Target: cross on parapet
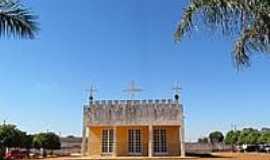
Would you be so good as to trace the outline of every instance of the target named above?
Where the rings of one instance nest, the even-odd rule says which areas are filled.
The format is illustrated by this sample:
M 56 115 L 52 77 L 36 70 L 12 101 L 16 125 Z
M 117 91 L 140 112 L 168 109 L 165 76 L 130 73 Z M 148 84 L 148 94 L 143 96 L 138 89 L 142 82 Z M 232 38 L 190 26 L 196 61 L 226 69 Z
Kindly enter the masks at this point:
M 92 102 L 97 91 L 96 87 L 93 85 L 91 85 L 90 89 L 85 90 L 88 92 L 89 92 L 89 101 Z
M 175 90 L 175 98 L 178 102 L 179 99 L 179 96 L 182 90 L 182 87 L 181 89 L 180 85 L 178 81 L 177 82 L 176 80 L 175 85 L 172 89 L 174 92 Z
M 131 81 L 128 86 L 128 88 L 123 90 L 125 93 L 126 91 L 132 100 L 134 98 L 136 93 L 143 91 L 144 90 L 136 86 L 135 81 Z
M 176 94 L 180 94 L 180 93 L 182 89 L 180 86 L 180 83 L 177 81 L 176 80 L 174 87 L 172 88 L 173 92 L 174 90 Z

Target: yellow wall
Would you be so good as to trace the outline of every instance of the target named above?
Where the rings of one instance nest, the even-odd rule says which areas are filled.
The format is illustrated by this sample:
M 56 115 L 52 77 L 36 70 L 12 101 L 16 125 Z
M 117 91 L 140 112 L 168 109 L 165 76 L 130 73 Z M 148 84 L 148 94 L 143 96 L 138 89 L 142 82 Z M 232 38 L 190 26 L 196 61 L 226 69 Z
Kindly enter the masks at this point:
M 142 156 L 147 156 L 148 154 L 148 126 L 142 127 L 137 126 L 139 127 L 134 126 L 136 127 L 118 127 L 117 130 L 117 155 L 120 156 L 128 156 L 128 130 L 133 128 L 140 129 L 141 129 L 142 135 L 142 142 L 143 148 L 142 146 L 143 151 Z
M 89 155 L 101 155 L 101 149 L 102 133 L 102 129 L 104 128 L 98 127 L 90 127 L 89 129 L 88 146 L 88 151 Z
M 166 127 L 167 129 L 167 136 L 168 150 L 168 154 L 171 155 L 177 156 L 175 155 L 180 155 L 179 134 L 179 127 Z
M 180 155 L 180 151 L 179 138 L 179 126 L 154 126 L 153 129 L 158 128 L 164 128 L 166 129 L 167 137 L 166 136 L 167 140 L 167 149 L 168 153 L 164 155 L 164 156 L 168 155 L 171 156 L 175 156 Z M 162 154 L 158 156 L 163 156 Z M 155 155 L 155 153 L 152 154 Z
M 117 148 L 117 152 L 116 156 L 128 156 L 128 129 L 135 128 L 141 129 L 142 133 L 143 152 L 142 156 L 147 156 L 148 154 L 148 126 L 146 126 L 142 127 L 142 126 L 135 127 L 131 126 L 133 127 L 117 127 L 116 134 L 117 140 L 116 138 Z M 90 127 L 89 129 L 88 148 L 88 152 L 90 156 L 98 156 L 102 154 L 101 150 L 102 136 L 102 130 L 106 128 L 102 127 Z M 179 155 L 180 150 L 179 141 L 179 127 L 175 126 L 176 127 L 166 126 L 162 126 L 163 129 L 164 127 L 167 131 L 168 155 Z M 154 126 L 153 129 L 155 128 Z

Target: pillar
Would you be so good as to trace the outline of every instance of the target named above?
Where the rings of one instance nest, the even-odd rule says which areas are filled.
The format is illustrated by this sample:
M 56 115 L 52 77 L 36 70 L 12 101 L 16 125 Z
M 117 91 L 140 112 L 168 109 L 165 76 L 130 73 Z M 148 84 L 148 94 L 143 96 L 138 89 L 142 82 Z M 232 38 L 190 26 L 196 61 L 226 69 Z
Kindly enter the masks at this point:
M 179 133 L 180 147 L 180 155 L 181 157 L 185 157 L 185 143 L 184 128 L 184 124 L 182 121 L 182 124 L 179 128 Z
M 153 142 L 152 144 L 153 138 L 153 126 L 151 125 L 149 125 L 148 130 L 148 137 L 149 135 L 148 142 L 148 156 L 151 157 L 153 156 L 153 152 L 152 154 L 153 150 Z
M 117 154 L 117 128 L 115 125 L 113 128 L 113 156 L 115 156 L 116 158 Z
M 86 127 L 87 125 L 86 122 L 87 124 L 86 120 L 87 116 L 86 118 L 87 108 L 87 106 L 84 106 L 83 113 L 83 119 L 82 138 L 81 151 L 81 155 L 84 156 L 86 155 L 86 148 L 87 142 L 86 131 Z

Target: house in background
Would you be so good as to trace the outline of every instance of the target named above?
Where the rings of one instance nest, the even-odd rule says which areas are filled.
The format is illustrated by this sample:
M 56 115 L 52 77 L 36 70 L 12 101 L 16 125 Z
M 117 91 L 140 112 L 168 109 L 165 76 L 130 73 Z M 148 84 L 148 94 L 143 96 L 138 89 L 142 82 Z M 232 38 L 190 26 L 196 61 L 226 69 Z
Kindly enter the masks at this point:
M 93 97 L 91 94 L 89 104 L 84 106 L 84 121 L 83 125 L 82 154 L 93 157 L 106 156 L 118 157 L 123 156 L 142 156 L 146 157 L 175 156 L 185 157 L 184 130 L 183 107 L 180 103 L 178 94 L 176 94 L 174 99 L 160 100 L 109 100 L 93 101 Z

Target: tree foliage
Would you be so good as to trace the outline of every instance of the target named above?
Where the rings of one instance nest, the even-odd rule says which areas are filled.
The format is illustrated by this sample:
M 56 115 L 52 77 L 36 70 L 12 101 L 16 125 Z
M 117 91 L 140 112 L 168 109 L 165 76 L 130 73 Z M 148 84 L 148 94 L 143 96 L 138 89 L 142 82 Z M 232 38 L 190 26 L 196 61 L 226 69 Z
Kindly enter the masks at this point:
M 202 137 L 204 138 L 199 138 L 198 141 L 198 143 L 205 144 L 209 143 L 209 139 L 206 137 Z
M 31 149 L 33 146 L 33 135 L 29 135 L 25 134 L 23 136 L 23 145 L 22 143 L 23 148 L 27 149 Z
M 48 144 L 47 149 L 54 150 L 59 149 L 61 148 L 60 137 L 54 133 L 50 133 L 52 132 L 48 133 L 47 132 Z
M 259 139 L 261 135 L 261 133 L 257 130 L 253 131 L 248 134 L 248 144 L 258 144 L 259 143 Z
M 24 142 L 26 134 L 26 133 L 18 129 L 17 129 L 15 125 L 0 125 L 0 156 L 3 155 L 6 148 L 24 148 L 25 142 Z
M 270 144 L 270 132 L 264 132 L 266 133 L 262 133 L 258 140 L 259 143 L 262 144 Z
M 224 137 L 223 133 L 219 131 L 216 131 L 209 134 L 209 139 L 212 144 L 219 143 L 223 142 L 224 138 Z
M 225 144 L 232 145 L 238 144 L 241 132 L 242 131 L 232 131 L 234 130 L 230 131 L 226 134 L 225 141 L 224 139 Z
M 264 128 L 260 130 L 255 129 L 251 128 L 243 128 L 245 129 L 234 131 L 230 131 L 226 134 L 225 141 L 226 144 L 234 145 L 245 144 L 270 144 L 270 130 Z
M 3 124 L 5 125 L 0 125 L 0 158 L 2 154 L 3 155 L 6 148 L 23 148 L 28 150 L 28 151 L 32 148 L 42 148 L 51 150 L 60 149 L 61 145 L 59 136 L 54 133 L 50 132 L 51 133 L 40 133 L 33 136 L 28 134 L 27 133 L 20 130 L 14 125 L 7 124 L 9 125 Z
M 17 126 L 13 125 L 4 125 L 0 126 L 0 140 L 1 144 L 5 147 L 20 147 L 23 142 L 23 135 L 26 134 L 15 127 Z
M 238 66 L 244 66 L 249 65 L 250 55 L 253 53 L 270 53 L 270 0 L 190 0 L 189 4 L 184 11 L 183 15 L 177 28 L 175 35 L 177 42 L 181 41 L 184 36 L 188 33 L 192 33 L 195 26 L 200 29 L 202 25 L 207 27 L 212 31 L 220 31 L 224 34 L 235 37 L 239 36 L 234 45 L 234 57 L 235 61 Z
M 244 128 L 241 133 L 239 139 L 239 144 L 257 144 L 258 142 L 258 140 L 261 134 L 258 130 L 251 128 Z
M 27 8 L 18 0 L 0 0 L 0 36 L 8 37 L 13 36 L 11 37 L 26 38 L 30 38 L 30 39 L 34 38 L 38 31 L 39 30 L 38 25 L 36 21 L 38 17 L 33 14 L 31 10 Z
M 43 148 L 45 148 L 47 144 L 46 145 L 47 141 L 47 138 L 45 133 L 41 133 L 34 135 L 33 140 L 33 147 L 38 149 Z
M 33 142 L 34 147 L 39 149 L 40 148 L 47 149 L 51 150 L 60 149 L 61 145 L 59 136 L 56 135 L 56 134 L 49 132 L 51 133 L 40 133 L 36 135 L 34 135 Z

